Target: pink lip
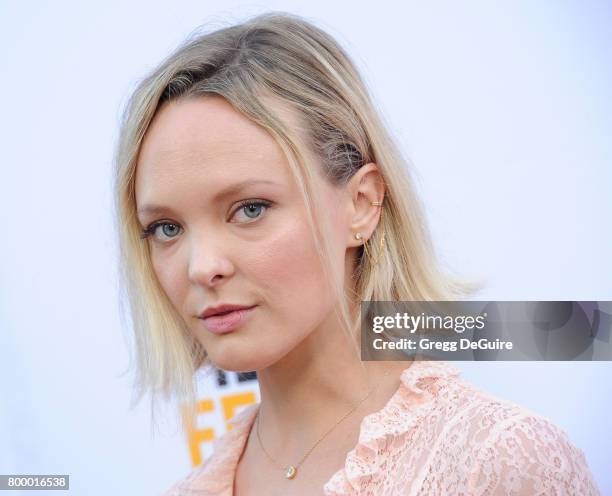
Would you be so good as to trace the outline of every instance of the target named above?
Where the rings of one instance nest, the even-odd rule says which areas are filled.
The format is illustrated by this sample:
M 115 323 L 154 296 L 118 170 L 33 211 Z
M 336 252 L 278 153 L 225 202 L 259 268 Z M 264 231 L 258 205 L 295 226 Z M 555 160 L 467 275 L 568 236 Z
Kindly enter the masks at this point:
M 252 314 L 255 307 L 236 310 L 223 315 L 215 315 L 202 319 L 204 322 L 208 330 L 215 334 L 223 334 L 232 331 L 244 323 Z

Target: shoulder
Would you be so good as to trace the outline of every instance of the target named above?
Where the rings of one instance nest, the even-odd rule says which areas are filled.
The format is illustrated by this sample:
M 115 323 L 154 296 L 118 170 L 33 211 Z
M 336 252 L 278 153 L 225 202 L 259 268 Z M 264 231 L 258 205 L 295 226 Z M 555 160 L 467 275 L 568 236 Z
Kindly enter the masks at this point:
M 429 463 L 423 475 L 423 490 L 433 490 L 442 483 L 450 483 L 470 494 L 477 495 L 562 494 L 583 495 L 599 495 L 598 490 L 588 466 L 584 453 L 569 440 L 567 433 L 548 419 L 536 414 L 513 402 L 501 399 L 479 389 L 456 374 L 450 374 L 433 383 L 420 386 L 431 394 L 432 406 L 420 426 Z
M 517 494 L 553 494 L 598 495 L 598 490 L 588 466 L 584 453 L 571 442 L 566 432 L 548 419 L 510 401 L 500 399 L 480 390 L 465 382 L 457 382 L 455 390 L 469 400 L 448 419 L 456 438 L 463 438 L 468 444 L 459 447 L 472 459 L 464 466 L 469 467 L 467 480 L 472 494 L 502 495 Z M 459 429 L 464 436 L 456 436 Z
M 186 476 L 173 483 L 169 488 L 162 492 L 160 496 L 183 496 L 186 494 L 191 494 L 191 491 L 197 487 L 204 478 L 208 479 L 209 472 L 214 471 L 217 459 L 223 454 L 219 449 L 220 443 L 224 443 L 229 433 L 225 432 L 215 443 L 215 447 L 212 454 L 208 457 L 199 465 L 191 469 Z
M 223 493 L 232 488 L 235 467 L 250 427 L 258 408 L 258 403 L 246 408 L 229 421 L 232 427 L 213 442 L 213 453 L 205 459 L 202 463 L 191 470 L 186 477 L 176 482 L 159 496 L 183 496 L 188 494 L 211 495 Z
M 523 410 L 520 414 L 508 418 L 500 424 L 491 426 L 475 458 L 476 463 L 471 480 L 476 494 L 547 494 L 598 495 L 599 491 L 589 469 L 584 453 L 571 442 L 566 432 L 544 417 Z
M 159 495 L 161 496 L 183 496 L 186 490 L 191 484 L 191 482 L 197 478 L 204 466 L 204 464 L 198 466 L 194 469 L 184 478 L 180 480 L 175 482 L 172 486 L 168 488 Z

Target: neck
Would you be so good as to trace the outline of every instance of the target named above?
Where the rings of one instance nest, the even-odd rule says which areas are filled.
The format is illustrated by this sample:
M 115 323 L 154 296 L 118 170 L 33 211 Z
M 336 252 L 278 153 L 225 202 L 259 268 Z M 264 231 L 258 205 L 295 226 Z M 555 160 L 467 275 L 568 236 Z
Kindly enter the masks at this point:
M 266 450 L 273 454 L 299 457 L 316 443 L 318 439 L 365 397 L 372 394 L 341 423 L 354 426 L 364 415 L 378 410 L 384 406 L 399 386 L 399 374 L 410 366 L 410 362 L 362 362 L 349 338 L 335 320 L 335 316 L 330 318 L 281 360 L 258 372 L 261 397 L 259 427 Z

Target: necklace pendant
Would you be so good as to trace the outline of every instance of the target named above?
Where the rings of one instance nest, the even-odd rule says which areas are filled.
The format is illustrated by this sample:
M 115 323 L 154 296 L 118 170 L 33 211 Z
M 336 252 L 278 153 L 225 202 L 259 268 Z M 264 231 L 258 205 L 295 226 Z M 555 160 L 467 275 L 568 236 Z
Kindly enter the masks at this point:
M 292 479 L 296 476 L 297 472 L 297 468 L 293 466 L 289 466 L 286 471 L 286 478 L 288 479 Z

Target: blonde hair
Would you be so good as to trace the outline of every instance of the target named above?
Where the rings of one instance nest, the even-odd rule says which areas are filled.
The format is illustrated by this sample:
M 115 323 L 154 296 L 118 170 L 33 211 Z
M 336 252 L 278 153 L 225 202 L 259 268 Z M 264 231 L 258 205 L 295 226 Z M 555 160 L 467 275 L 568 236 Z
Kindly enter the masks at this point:
M 331 248 L 313 179 L 315 171 L 308 158 L 312 154 L 324 168 L 324 174 L 332 185 L 343 186 L 363 164 L 375 162 L 385 182 L 385 195 L 379 224 L 368 242 L 378 259 L 374 266 L 360 246 L 354 276 L 355 292 L 348 296 L 341 284 L 334 284 L 340 307 L 339 316 L 345 330 L 352 336 L 359 317 L 351 315 L 347 296 L 360 300 L 398 301 L 459 299 L 477 287 L 442 272 L 436 259 L 423 212 L 411 180 L 407 163 L 386 130 L 369 97 L 365 85 L 349 57 L 331 36 L 301 17 L 281 12 L 270 12 L 239 24 L 191 37 L 136 87 L 124 111 L 116 155 L 116 209 L 119 237 L 120 277 L 130 305 L 137 359 L 137 402 L 147 390 L 154 394 L 174 395 L 194 405 L 196 372 L 210 364 L 204 349 L 189 331 L 163 291 L 153 271 L 147 244 L 141 239 L 135 200 L 135 169 L 142 140 L 159 106 L 166 101 L 210 95 L 221 96 L 238 111 L 267 130 L 283 149 L 302 194 L 321 261 L 331 280 L 336 281 L 340 268 L 331 266 Z M 300 126 L 290 126 L 265 103 L 269 97 L 298 116 Z M 385 248 L 378 253 L 382 231 L 385 236 Z

